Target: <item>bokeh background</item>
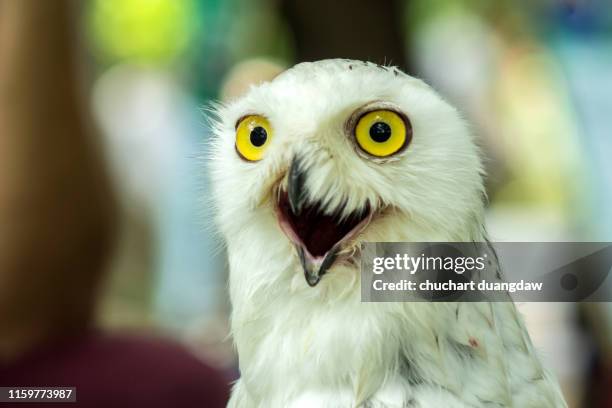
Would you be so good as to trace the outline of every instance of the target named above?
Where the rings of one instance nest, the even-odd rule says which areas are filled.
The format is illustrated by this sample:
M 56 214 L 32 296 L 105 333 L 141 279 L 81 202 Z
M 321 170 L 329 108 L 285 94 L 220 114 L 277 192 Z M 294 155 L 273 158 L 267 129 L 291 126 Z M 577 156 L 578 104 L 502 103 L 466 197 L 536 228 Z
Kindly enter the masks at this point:
M 89 88 L 87 103 L 100 132 L 118 198 L 120 211 L 119 239 L 106 279 L 96 324 L 107 330 L 146 330 L 165 334 L 185 344 L 204 360 L 236 378 L 236 357 L 227 336 L 228 302 L 226 292 L 227 270 L 223 248 L 215 234 L 207 198 L 209 190 L 205 164 L 210 131 L 204 108 L 212 101 L 236 98 L 253 83 L 269 79 L 297 62 L 334 57 L 360 58 L 398 66 L 429 83 L 460 109 L 469 120 L 487 156 L 489 204 L 487 218 L 493 241 L 612 241 L 612 4 L 607 0 L 384 0 L 380 1 L 198 0 L 88 0 L 80 3 L 78 35 Z M 612 407 L 610 388 L 612 360 L 612 305 L 603 303 L 520 304 L 538 349 L 560 378 L 570 407 Z

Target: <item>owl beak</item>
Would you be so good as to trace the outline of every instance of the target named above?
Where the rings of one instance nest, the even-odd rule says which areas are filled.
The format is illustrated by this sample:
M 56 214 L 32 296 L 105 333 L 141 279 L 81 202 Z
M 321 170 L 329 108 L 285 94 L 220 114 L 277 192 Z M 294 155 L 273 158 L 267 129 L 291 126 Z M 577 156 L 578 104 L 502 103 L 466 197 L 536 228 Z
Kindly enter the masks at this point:
M 305 173 L 303 170 L 299 157 L 295 157 L 291 164 L 288 176 L 288 187 L 287 189 L 289 205 L 294 215 L 299 216 L 301 213 L 305 199 L 304 194 Z
M 335 261 L 337 254 L 337 250 L 335 247 L 327 253 L 324 258 L 314 258 L 301 246 L 297 247 L 301 265 L 304 272 L 305 279 L 309 286 L 313 287 L 317 285 L 323 276 Z
M 303 269 L 306 281 L 309 286 L 313 287 L 317 285 L 326 271 L 333 263 L 336 257 L 336 253 L 335 249 L 330 250 L 324 258 L 319 257 L 315 258 L 305 249 L 303 245 L 298 244 L 296 245 L 301 265 Z M 291 211 L 295 216 L 300 216 L 302 212 L 305 200 L 304 187 L 306 174 L 301 163 L 300 159 L 296 156 L 293 160 L 289 170 L 288 177 L 287 197 Z

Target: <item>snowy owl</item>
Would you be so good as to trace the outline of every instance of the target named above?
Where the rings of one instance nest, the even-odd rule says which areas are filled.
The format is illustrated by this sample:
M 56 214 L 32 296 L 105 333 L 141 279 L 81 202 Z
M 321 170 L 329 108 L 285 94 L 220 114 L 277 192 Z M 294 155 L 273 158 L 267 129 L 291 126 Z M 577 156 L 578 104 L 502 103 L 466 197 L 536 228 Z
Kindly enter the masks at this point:
M 230 267 L 231 331 L 238 352 L 241 377 L 234 386 L 229 407 L 429 408 L 486 407 L 566 407 L 557 382 L 538 359 L 519 313 L 513 303 L 430 303 L 426 302 L 365 303 L 360 300 L 360 242 L 484 241 L 486 237 L 483 225 L 483 169 L 478 149 L 461 115 L 426 84 L 394 68 L 365 62 L 338 59 L 298 64 L 270 81 L 252 87 L 245 96 L 215 108 L 211 169 L 218 227 L 226 243 Z

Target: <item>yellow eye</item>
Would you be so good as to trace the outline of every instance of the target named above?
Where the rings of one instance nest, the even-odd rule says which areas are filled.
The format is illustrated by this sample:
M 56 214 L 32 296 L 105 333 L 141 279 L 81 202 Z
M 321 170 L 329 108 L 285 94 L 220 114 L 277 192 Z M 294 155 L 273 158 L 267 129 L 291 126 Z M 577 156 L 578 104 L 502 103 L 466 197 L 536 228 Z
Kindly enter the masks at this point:
M 265 152 L 270 143 L 272 136 L 272 130 L 269 122 L 265 117 L 257 115 L 250 115 L 241 119 L 238 124 L 236 130 L 236 149 L 239 155 L 246 160 L 251 161 L 258 161 L 262 159 Z
M 355 128 L 355 137 L 357 142 L 361 149 L 372 156 L 381 157 L 387 157 L 399 151 L 410 142 L 411 132 L 410 124 L 407 119 L 396 112 L 389 110 L 375 110 L 366 113 L 360 117 Z

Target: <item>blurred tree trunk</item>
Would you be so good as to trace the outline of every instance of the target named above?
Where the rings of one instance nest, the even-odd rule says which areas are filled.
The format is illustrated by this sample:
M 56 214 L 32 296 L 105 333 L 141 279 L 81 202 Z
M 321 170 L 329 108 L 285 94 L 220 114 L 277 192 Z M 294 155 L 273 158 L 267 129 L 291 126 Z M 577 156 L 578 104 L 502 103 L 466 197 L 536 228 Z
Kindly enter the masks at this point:
M 297 58 L 298 62 L 311 61 L 328 58 L 347 58 L 372 61 L 381 64 L 385 63 L 399 66 L 402 70 L 411 69 L 406 57 L 404 35 L 402 31 L 403 7 L 405 3 L 398 0 L 382 0 L 378 1 L 364 0 L 310 0 L 306 1 L 292 0 L 282 0 L 282 9 L 295 36 Z
M 85 328 L 91 318 L 96 298 L 96 289 L 112 239 L 113 232 L 114 206 L 111 191 L 85 110 L 88 102 L 79 98 L 78 74 L 74 63 L 76 35 L 74 30 L 73 5 L 78 3 L 65 0 L 0 0 L 0 326 L 0 360 L 13 357 L 46 338 Z

